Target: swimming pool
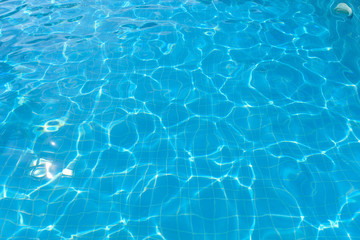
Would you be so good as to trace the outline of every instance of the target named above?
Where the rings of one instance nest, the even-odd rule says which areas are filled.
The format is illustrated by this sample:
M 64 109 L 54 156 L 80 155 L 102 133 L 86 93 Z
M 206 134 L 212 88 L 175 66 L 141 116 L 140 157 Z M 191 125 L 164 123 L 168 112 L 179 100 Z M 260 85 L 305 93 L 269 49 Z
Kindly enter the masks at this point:
M 1 183 L 0 204 L 0 239 L 220 239 L 360 239 L 360 103 L 358 85 L 360 78 L 359 58 L 360 52 L 359 4 L 354 1 L 345 2 L 354 10 L 352 18 L 333 12 L 339 1 L 312 0 L 277 1 L 259 0 L 249 1 L 221 0 L 184 1 L 138 0 L 124 1 L 104 0 L 62 1 L 32 0 L 24 1 L 2 0 L 0 4 L 0 176 Z

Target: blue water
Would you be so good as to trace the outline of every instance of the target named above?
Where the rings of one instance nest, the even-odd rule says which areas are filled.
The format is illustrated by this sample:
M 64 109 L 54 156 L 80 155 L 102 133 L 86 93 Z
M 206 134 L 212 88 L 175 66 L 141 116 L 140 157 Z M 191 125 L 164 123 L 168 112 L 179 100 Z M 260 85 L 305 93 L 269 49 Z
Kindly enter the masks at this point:
M 311 0 L 272 1 L 264 0 L 242 1 L 229 0 L 175 1 L 156 0 L 140 1 L 97 0 L 69 1 L 28 0 L 22 1 L 0 0 L 0 239 L 180 239 L 184 240 L 289 239 L 360 239 L 360 101 L 359 94 L 360 70 L 360 4 L 354 0 L 345 0 L 355 13 L 351 19 L 333 11 L 339 1 Z

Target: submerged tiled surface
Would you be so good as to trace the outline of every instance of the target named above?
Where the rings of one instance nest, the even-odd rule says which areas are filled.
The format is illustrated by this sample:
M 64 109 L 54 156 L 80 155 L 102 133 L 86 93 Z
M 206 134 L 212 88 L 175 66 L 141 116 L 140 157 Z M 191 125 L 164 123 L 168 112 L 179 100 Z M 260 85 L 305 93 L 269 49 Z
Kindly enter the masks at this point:
M 355 12 L 352 19 L 336 15 L 332 11 L 337 1 L 210 1 L 47 1 L 9 1 L 0 2 L 0 227 L 1 239 L 273 239 L 359 239 L 360 233 L 360 142 L 359 58 L 360 54 L 358 9 L 355 2 L 348 2 Z

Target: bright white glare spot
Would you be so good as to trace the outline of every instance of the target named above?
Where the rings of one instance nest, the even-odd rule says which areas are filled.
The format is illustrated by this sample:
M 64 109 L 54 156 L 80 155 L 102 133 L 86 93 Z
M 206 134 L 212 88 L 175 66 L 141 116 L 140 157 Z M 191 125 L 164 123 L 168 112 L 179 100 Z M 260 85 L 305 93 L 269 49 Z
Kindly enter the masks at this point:
M 30 163 L 30 167 L 33 167 L 37 165 L 37 160 L 38 159 L 34 160 Z
M 38 168 L 34 169 L 31 173 L 31 175 L 35 177 L 40 178 L 44 177 L 46 174 L 46 170 L 43 168 Z
M 53 176 L 49 170 L 52 165 L 52 163 L 48 162 L 45 163 L 46 173 L 46 177 L 50 179 L 54 177 Z
M 62 174 L 68 176 L 72 176 L 73 174 L 73 170 L 69 169 L 63 169 Z
M 20 217 L 20 225 L 23 225 L 23 217 L 21 213 L 19 213 Z

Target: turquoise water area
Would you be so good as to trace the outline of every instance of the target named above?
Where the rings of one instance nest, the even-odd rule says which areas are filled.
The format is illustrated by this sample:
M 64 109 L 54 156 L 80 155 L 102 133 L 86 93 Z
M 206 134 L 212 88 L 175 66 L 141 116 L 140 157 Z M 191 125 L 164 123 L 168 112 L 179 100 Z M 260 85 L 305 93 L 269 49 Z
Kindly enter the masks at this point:
M 359 95 L 360 67 L 360 37 L 359 2 L 346 1 L 353 10 L 352 18 L 337 13 L 333 10 L 339 1 L 311 0 L 267 0 L 237 1 L 233 0 L 171 1 L 164 0 L 130 1 L 108 0 L 59 1 L 37 0 L 0 0 L 0 239 L 179 239 L 183 240 L 296 239 L 360 239 L 360 102 Z

